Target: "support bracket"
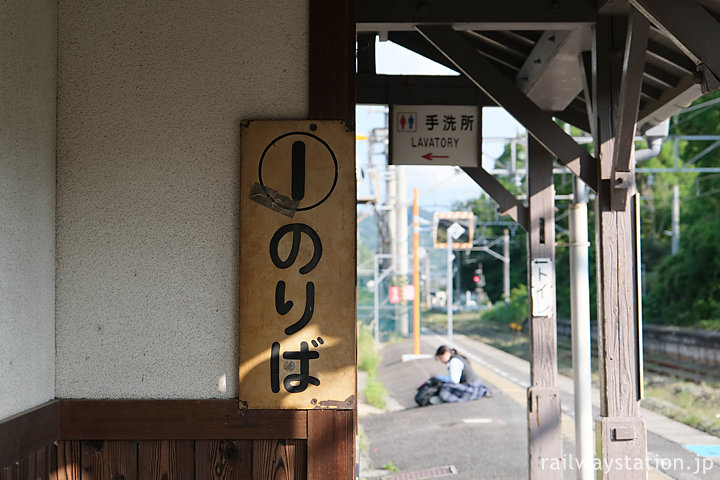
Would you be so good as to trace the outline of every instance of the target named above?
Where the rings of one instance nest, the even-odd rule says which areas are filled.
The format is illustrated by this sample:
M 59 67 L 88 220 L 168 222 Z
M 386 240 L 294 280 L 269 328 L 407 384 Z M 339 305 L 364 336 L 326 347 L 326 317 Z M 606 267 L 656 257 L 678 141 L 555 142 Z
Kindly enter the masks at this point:
M 528 215 L 527 208 L 493 176 L 481 167 L 463 167 L 463 171 L 469 176 L 487 193 L 498 203 L 498 212 L 502 215 L 509 215 L 524 231 L 528 232 Z

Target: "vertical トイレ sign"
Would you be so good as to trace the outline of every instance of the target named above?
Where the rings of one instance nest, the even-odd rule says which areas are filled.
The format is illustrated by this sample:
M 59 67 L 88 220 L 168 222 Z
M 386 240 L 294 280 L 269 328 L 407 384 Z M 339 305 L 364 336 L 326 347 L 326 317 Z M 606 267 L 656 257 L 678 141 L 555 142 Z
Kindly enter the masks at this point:
M 341 121 L 250 121 L 243 124 L 241 129 L 240 274 L 239 397 L 250 409 L 278 409 L 354 408 L 356 388 L 355 291 L 355 244 L 356 238 L 354 136 Z

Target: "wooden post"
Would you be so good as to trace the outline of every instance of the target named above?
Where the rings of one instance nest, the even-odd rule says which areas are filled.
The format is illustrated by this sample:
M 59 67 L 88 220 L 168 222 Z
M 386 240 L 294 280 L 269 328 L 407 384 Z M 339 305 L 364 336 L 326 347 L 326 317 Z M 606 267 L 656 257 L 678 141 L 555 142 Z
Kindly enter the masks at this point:
M 601 379 L 601 414 L 596 423 L 596 446 L 602 471 L 599 479 L 646 479 L 646 431 L 644 421 L 639 417 L 640 384 L 640 361 L 636 279 L 637 272 L 636 235 L 634 216 L 634 160 L 632 148 L 625 154 L 631 157 L 619 160 L 616 152 L 621 138 L 634 136 L 634 122 L 623 122 L 625 130 L 619 128 L 621 90 L 635 84 L 638 89 L 640 82 L 629 81 L 623 74 L 623 53 L 625 42 L 631 41 L 632 27 L 628 32 L 626 20 L 618 17 L 600 17 L 595 28 L 593 55 L 595 76 L 593 80 L 594 110 L 596 114 L 595 147 L 599 165 L 600 186 L 596 200 L 596 217 L 598 292 L 598 342 Z M 627 164 L 627 171 L 616 168 Z
M 531 385 L 528 391 L 529 479 L 553 479 L 562 476 L 562 461 L 561 402 L 559 391 L 556 386 L 557 372 L 555 285 L 555 234 L 553 168 L 553 157 L 534 137 L 528 137 L 528 193 L 529 201 L 528 258 L 530 337 L 531 361 Z
M 309 114 L 311 119 L 321 120 L 344 120 L 349 130 L 355 130 L 355 0 L 311 0 L 309 16 L 310 53 L 309 64 Z M 355 444 L 357 416 L 355 408 L 351 410 L 327 410 L 308 412 L 308 444 L 307 479 L 333 478 L 350 480 L 355 478 Z M 347 345 L 348 348 L 356 349 L 356 345 Z

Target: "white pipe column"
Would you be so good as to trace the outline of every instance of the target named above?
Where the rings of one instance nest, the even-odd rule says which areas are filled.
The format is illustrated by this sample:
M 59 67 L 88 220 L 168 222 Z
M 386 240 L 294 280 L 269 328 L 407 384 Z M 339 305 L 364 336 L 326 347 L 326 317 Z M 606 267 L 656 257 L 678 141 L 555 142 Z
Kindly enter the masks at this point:
M 673 255 L 679 252 L 680 238 L 680 209 L 679 188 L 676 184 L 673 188 L 672 216 L 671 223 L 672 238 L 671 242 L 671 252 Z
M 587 187 L 575 176 L 574 181 L 574 201 L 570 206 L 569 214 L 571 305 L 572 343 L 572 356 L 574 384 L 575 430 L 575 451 L 578 480 L 591 480 L 594 476 L 593 464 L 594 456 L 594 442 L 592 404 L 590 308 L 587 208 Z
M 453 270 L 453 239 L 451 234 L 448 230 L 447 239 L 447 291 L 446 295 L 447 301 L 448 331 L 447 337 L 449 346 L 453 348 Z
M 504 300 L 505 304 L 509 304 L 510 300 L 511 293 L 510 288 L 510 249 L 509 251 L 510 244 L 509 240 L 510 238 L 508 229 L 504 229 L 503 236 L 503 276 L 504 280 L 503 282 Z

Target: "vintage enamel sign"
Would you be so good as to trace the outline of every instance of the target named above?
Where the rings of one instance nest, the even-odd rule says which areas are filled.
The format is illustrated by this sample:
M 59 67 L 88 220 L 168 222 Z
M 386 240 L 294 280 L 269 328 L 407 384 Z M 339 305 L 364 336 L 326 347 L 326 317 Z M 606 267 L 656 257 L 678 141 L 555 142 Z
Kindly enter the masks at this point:
M 355 246 L 356 238 L 354 136 L 340 121 L 251 121 L 242 124 L 241 137 L 240 266 L 239 397 L 250 409 L 277 409 L 354 408 L 356 387 L 355 370 Z

